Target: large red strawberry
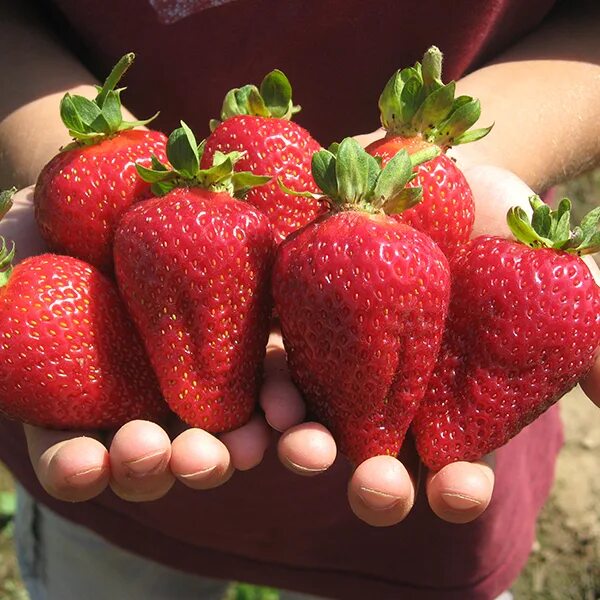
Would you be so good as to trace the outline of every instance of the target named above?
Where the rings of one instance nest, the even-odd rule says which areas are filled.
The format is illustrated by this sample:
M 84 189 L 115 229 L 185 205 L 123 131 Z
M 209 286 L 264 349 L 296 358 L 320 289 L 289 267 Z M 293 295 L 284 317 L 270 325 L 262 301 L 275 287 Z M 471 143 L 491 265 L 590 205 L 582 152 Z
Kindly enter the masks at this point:
M 276 183 L 278 178 L 290 189 L 298 191 L 308 190 L 318 192 L 311 174 L 311 157 L 322 146 L 303 128 L 291 121 L 292 116 L 301 109 L 292 103 L 290 82 L 281 71 L 275 70 L 265 77 L 259 89 L 254 84 L 231 90 L 225 98 L 221 114 L 222 122 L 216 121 L 211 122 L 212 134 L 208 137 L 202 164 L 204 168 L 211 166 L 215 151 L 225 152 L 240 151 L 244 153 L 238 163 L 238 168 L 271 176 L 271 181 L 248 192 L 246 200 L 266 214 L 269 218 L 277 244 L 292 232 L 307 224 L 326 210 L 326 205 L 319 198 L 303 198 L 285 194 Z
M 455 81 L 444 85 L 441 79 L 442 55 L 436 47 L 431 47 L 424 55 L 423 62 L 395 73 L 385 87 L 379 100 L 382 124 L 386 132 L 385 137 L 370 144 L 367 149 L 371 154 L 382 157 L 384 163 L 402 149 L 412 152 L 434 144 L 441 148 L 442 153 L 432 160 L 417 167 L 417 176 L 410 184 L 423 188 L 423 201 L 416 206 L 402 213 L 398 218 L 413 227 L 428 234 L 440 247 L 447 256 L 451 256 L 458 246 L 469 240 L 474 220 L 474 204 L 471 190 L 464 176 L 453 160 L 444 152 L 452 146 L 477 140 L 486 135 L 491 127 L 467 131 L 479 119 L 480 105 L 478 100 L 465 96 L 455 97 Z
M 103 429 L 114 428 L 136 418 L 157 420 L 166 415 L 168 411 L 139 337 L 125 310 L 114 283 L 93 267 L 75 258 L 48 254 L 26 259 L 12 269 L 10 265 L 13 254 L 2 241 L 0 252 L 0 320 L 2 327 L 0 335 L 0 413 L 33 425 L 62 429 Z
M 532 223 L 522 209 L 511 209 L 507 220 L 518 241 L 484 236 L 472 240 L 451 260 L 452 296 L 442 349 L 424 401 L 413 424 L 418 452 L 427 466 L 436 470 L 453 461 L 478 459 L 504 444 L 570 390 L 591 367 L 600 343 L 600 289 L 579 255 L 600 250 L 600 235 L 597 231 L 600 208 L 594 209 L 571 235 L 569 231 L 570 202 L 564 199 L 555 212 L 534 196 L 531 201 L 534 212 Z
M 133 60 L 134 54 L 127 54 L 116 65 L 93 101 L 80 96 L 65 95 L 60 105 L 61 117 L 75 141 L 66 147 L 43 168 L 36 185 L 34 195 L 36 219 L 42 236 L 51 250 L 80 258 L 105 271 L 112 269 L 112 241 L 115 227 L 122 213 L 134 203 L 152 196 L 150 186 L 138 176 L 135 166 L 137 161 L 150 167 L 152 153 L 164 160 L 165 135 L 159 132 L 132 128 L 151 121 L 127 122 L 123 120 L 120 99 L 121 89 L 114 88 Z
M 234 197 L 267 179 L 247 173 L 234 171 L 233 167 L 240 154 L 215 154 L 215 164 L 207 169 L 198 169 L 203 145 L 198 146 L 192 132 L 183 124 L 168 137 L 167 152 L 173 171 L 155 161 L 155 169 L 139 168 L 142 176 L 153 183 L 153 190 L 162 196 L 137 205 L 125 214 L 115 234 L 115 270 L 120 289 L 130 312 L 143 338 L 163 393 L 172 410 L 188 424 L 213 432 L 227 431 L 243 425 L 251 417 L 260 384 L 271 310 L 269 287 L 274 245 L 267 217 L 249 204 Z
M 333 152 L 319 151 L 312 160 L 315 179 L 331 203 L 331 214 L 318 219 L 289 238 L 279 247 L 273 273 L 273 292 L 292 376 L 304 396 L 310 411 L 332 431 L 341 451 L 355 464 L 375 455 L 398 453 L 406 432 L 424 393 L 437 356 L 446 314 L 450 286 L 447 259 L 429 237 L 387 215 L 403 209 L 418 198 L 419 188 L 402 189 L 411 176 L 412 166 L 406 151 L 397 154 L 384 169 L 352 139 L 345 139 Z

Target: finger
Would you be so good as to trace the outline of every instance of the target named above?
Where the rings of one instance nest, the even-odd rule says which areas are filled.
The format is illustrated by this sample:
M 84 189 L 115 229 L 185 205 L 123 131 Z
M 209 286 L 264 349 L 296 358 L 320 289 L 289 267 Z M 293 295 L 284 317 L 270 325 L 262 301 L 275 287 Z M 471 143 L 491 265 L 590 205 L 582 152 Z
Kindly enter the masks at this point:
M 506 222 L 506 215 L 509 208 L 515 205 L 521 206 L 528 214 L 531 210 L 528 199 L 534 192 L 518 177 L 513 173 L 502 168 L 489 165 L 478 165 L 464 169 L 464 174 L 472 190 L 476 206 L 472 238 L 481 235 L 500 235 L 510 237 L 511 233 Z
M 136 502 L 155 500 L 165 495 L 170 489 L 174 482 L 174 478 L 169 468 L 169 463 L 171 455 L 171 442 L 166 432 L 158 425 L 148 421 L 136 420 L 128 423 L 121 427 L 115 435 L 110 446 L 111 479 L 110 484 L 116 495 L 125 500 Z
M 220 439 L 226 447 L 229 452 L 231 463 L 234 469 L 242 471 L 248 470 L 258 465 L 262 460 L 270 441 L 271 431 L 264 418 L 259 415 L 255 415 L 247 424 L 234 431 L 219 435 Z
M 40 236 L 38 227 L 35 221 L 33 206 L 33 194 L 34 186 L 31 186 L 16 193 L 13 199 L 13 206 L 0 222 L 0 235 L 15 243 L 16 247 L 16 260 L 19 261 L 29 256 L 42 253 L 47 250 L 46 246 Z
M 353 136 L 363 148 L 367 146 L 373 142 L 381 139 L 386 136 L 386 132 L 382 127 L 372 132 L 364 134 L 360 134 Z
M 594 403 L 600 407 L 600 359 L 597 359 L 591 370 L 585 378 L 581 382 L 581 387 L 586 394 Z
M 600 268 L 599 264 L 595 260 L 593 255 L 586 255 L 581 257 L 588 267 L 593 278 L 596 284 L 600 286 Z
M 278 431 L 284 431 L 302 422 L 305 417 L 305 405 L 300 393 L 290 378 L 286 361 L 286 356 L 280 332 L 273 332 L 270 337 L 265 360 L 265 380 L 260 395 L 260 403 L 267 421 L 272 428 Z
M 49 430 L 25 425 L 24 427 L 31 463 L 42 487 L 52 496 L 60 500 L 75 502 L 85 501 L 95 497 L 105 490 L 108 485 L 110 477 L 110 467 L 108 451 L 100 441 L 88 434 Z
M 409 473 L 401 462 L 392 456 L 378 456 L 366 460 L 356 469 L 348 485 L 348 498 L 351 507 L 356 516 L 368 524 L 376 527 L 389 526 L 399 523 L 406 517 L 414 504 L 415 488 Z
M 444 520 L 453 523 L 467 523 L 477 518 L 485 511 L 491 500 L 494 484 L 493 457 L 487 457 L 479 461 L 471 463 L 462 461 L 449 464 L 436 473 L 429 473 L 426 484 L 427 495 L 431 508 L 435 514 Z
M 278 454 L 281 461 L 287 468 L 300 475 L 311 476 L 321 473 L 328 469 L 334 462 L 337 454 L 336 444 L 332 436 L 326 428 L 317 423 L 308 422 L 296 426 L 286 431 L 281 437 L 278 443 Z
M 234 471 L 230 455 L 224 443 L 204 430 L 192 428 L 183 432 L 173 441 L 170 468 L 175 477 L 187 486 L 194 489 L 211 489 L 223 484 L 231 477 Z

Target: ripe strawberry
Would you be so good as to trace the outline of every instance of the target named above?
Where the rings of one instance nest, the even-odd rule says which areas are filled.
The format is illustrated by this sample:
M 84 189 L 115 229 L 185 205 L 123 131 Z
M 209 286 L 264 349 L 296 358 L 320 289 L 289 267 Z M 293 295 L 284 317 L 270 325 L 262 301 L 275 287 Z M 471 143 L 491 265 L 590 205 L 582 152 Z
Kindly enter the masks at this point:
M 406 151 L 397 154 L 384 169 L 352 139 L 345 139 L 333 152 L 319 151 L 313 159 L 314 178 L 330 201 L 332 211 L 289 238 L 279 247 L 273 272 L 273 295 L 279 316 L 291 374 L 316 418 L 330 428 L 343 454 L 356 464 L 372 456 L 383 454 L 396 455 L 424 392 L 438 352 L 448 302 L 450 282 L 447 261 L 437 246 L 427 236 L 388 216 L 418 199 L 419 188 L 402 189 L 411 176 L 412 166 Z
M 570 203 L 566 198 L 555 212 L 535 197 L 531 201 L 534 212 L 532 224 L 522 209 L 511 209 L 507 220 L 518 242 L 500 238 L 483 236 L 472 240 L 451 260 L 452 296 L 442 349 L 424 401 L 413 424 L 418 452 L 427 466 L 435 470 L 456 460 L 475 460 L 503 445 L 571 389 L 591 367 L 600 342 L 600 290 L 579 255 L 600 250 L 600 233 L 596 233 L 600 207 L 591 212 L 571 235 L 569 231 Z
M 45 166 L 39 176 L 34 193 L 36 219 L 42 236 L 51 250 L 80 258 L 105 271 L 112 269 L 112 240 L 115 228 L 122 213 L 132 204 L 151 196 L 150 186 L 139 178 L 135 168 L 136 161 L 150 166 L 150 158 L 153 153 L 163 159 L 166 137 L 158 131 L 132 130 L 136 126 L 145 124 L 152 120 L 132 122 L 123 121 L 120 100 L 121 89 L 113 89 L 133 60 L 134 54 L 127 54 L 116 65 L 93 102 L 81 96 L 65 95 L 61 102 L 61 117 L 75 141 L 66 147 Z
M 170 170 L 155 159 L 153 169 L 139 168 L 141 176 L 153 183 L 153 190 L 163 196 L 140 204 L 126 213 L 117 229 L 114 248 L 116 276 L 124 299 L 144 341 L 163 393 L 170 406 L 187 424 L 213 432 L 222 432 L 241 426 L 251 417 L 260 384 L 271 310 L 269 283 L 274 247 L 268 219 L 251 205 L 233 197 L 258 184 L 263 184 L 267 178 L 232 170 L 240 154 L 215 154 L 215 164 L 209 169 L 198 169 L 204 144 L 197 145 L 193 133 L 184 123 L 168 137 L 167 154 L 174 169 Z
M 382 124 L 387 133 L 385 137 L 370 144 L 367 148 L 368 152 L 383 159 L 384 164 L 402 148 L 411 153 L 435 144 L 441 148 L 443 154 L 417 167 L 417 176 L 410 184 L 423 188 L 423 200 L 415 207 L 402 213 L 398 219 L 429 235 L 449 258 L 458 246 L 468 241 L 473 227 L 475 210 L 472 193 L 466 179 L 453 160 L 444 153 L 452 146 L 480 139 L 490 131 L 491 127 L 467 131 L 478 119 L 480 114 L 480 101 L 467 96 L 455 97 L 455 82 L 443 84 L 441 80 L 442 55 L 436 47 L 431 47 L 424 55 L 422 64 L 417 62 L 415 66 L 396 72 L 386 85 L 379 100 Z
M 208 137 L 202 163 L 204 169 L 211 165 L 215 151 L 225 152 L 238 151 L 245 153 L 238 162 L 238 168 L 252 172 L 262 173 L 273 178 L 270 182 L 249 191 L 245 199 L 266 214 L 269 218 L 277 244 L 292 232 L 304 226 L 326 210 L 326 205 L 318 198 L 302 198 L 287 194 L 276 184 L 279 178 L 288 188 L 298 191 L 307 190 L 318 192 L 311 174 L 311 156 L 322 147 L 306 130 L 290 120 L 301 108 L 292 104 L 290 83 L 282 72 L 274 70 L 265 77 L 259 90 L 253 84 L 232 90 L 226 95 L 221 114 L 222 122 L 211 121 L 212 134 Z
M 115 428 L 134 418 L 158 420 L 168 412 L 138 335 L 127 314 L 114 284 L 95 268 L 75 258 L 48 254 L 26 259 L 13 269 L 9 266 L 15 250 L 8 251 L 3 239 L 0 252 L 0 321 L 3 327 L 0 336 L 0 412 L 7 416 L 33 425 L 61 429 L 104 429 Z

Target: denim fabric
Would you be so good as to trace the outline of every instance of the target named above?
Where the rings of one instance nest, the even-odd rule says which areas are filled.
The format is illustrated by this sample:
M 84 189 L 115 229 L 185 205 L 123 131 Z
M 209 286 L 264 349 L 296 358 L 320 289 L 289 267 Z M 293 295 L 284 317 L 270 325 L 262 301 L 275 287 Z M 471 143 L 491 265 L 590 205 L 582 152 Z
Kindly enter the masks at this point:
M 32 600 L 223 600 L 230 582 L 186 574 L 137 556 L 108 543 L 104 539 L 85 528 L 68 521 L 38 503 L 18 485 L 17 489 L 18 507 L 15 522 L 16 551 L 23 580 Z M 281 591 L 280 600 L 317 600 L 314 596 Z
M 15 523 L 16 550 L 22 577 L 32 600 L 223 600 L 230 582 L 190 575 L 142 558 L 114 546 L 87 529 L 72 523 L 39 504 L 19 486 L 17 486 L 18 508 Z M 281 591 L 279 600 L 318 600 L 317 597 L 293 592 Z M 507 590 L 495 600 L 513 600 L 512 594 Z

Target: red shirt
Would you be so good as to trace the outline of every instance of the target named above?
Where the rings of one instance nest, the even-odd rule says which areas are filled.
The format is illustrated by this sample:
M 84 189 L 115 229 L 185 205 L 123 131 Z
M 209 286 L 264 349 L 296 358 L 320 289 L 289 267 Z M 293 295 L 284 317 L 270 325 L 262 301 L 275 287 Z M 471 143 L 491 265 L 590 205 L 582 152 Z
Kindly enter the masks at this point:
M 278 463 L 273 448 L 258 469 L 236 473 L 231 481 L 216 490 L 195 493 L 178 484 L 163 500 L 140 504 L 124 503 L 109 492 L 88 503 L 71 505 L 52 500 L 39 486 L 28 461 L 21 426 L 0 419 L 0 457 L 31 493 L 61 515 L 86 526 L 124 548 L 169 565 L 206 576 L 249 581 L 342 599 L 387 598 L 489 600 L 510 586 L 527 559 L 533 541 L 535 520 L 552 484 L 555 458 L 562 441 L 557 409 L 550 410 L 497 453 L 497 483 L 491 505 L 482 518 L 468 525 L 449 525 L 433 515 L 420 488 L 414 509 L 406 520 L 395 527 L 379 529 L 366 526 L 352 515 L 345 499 L 350 468 L 342 458 L 326 474 L 308 479 L 294 476 Z M 378 125 L 377 97 L 393 70 L 416 61 L 429 45 L 437 44 L 445 54 L 445 78 L 457 78 L 531 31 L 550 10 L 553 0 L 456 0 L 452 2 L 381 0 L 372 3 L 364 0 L 235 0 L 201 11 L 211 0 L 153 0 L 146 2 L 55 0 L 61 31 L 73 30 L 77 52 L 101 79 L 122 54 L 133 49 L 138 57 L 126 80 L 125 104 L 141 119 L 161 109 L 158 126 L 170 131 L 182 117 L 200 136 L 207 131 L 208 119 L 218 116 L 223 95 L 231 87 L 259 81 L 275 66 L 287 73 L 295 89 L 295 101 L 304 107 L 297 120 L 324 144 L 342 137 L 375 129 Z

